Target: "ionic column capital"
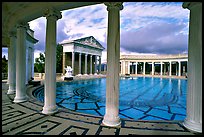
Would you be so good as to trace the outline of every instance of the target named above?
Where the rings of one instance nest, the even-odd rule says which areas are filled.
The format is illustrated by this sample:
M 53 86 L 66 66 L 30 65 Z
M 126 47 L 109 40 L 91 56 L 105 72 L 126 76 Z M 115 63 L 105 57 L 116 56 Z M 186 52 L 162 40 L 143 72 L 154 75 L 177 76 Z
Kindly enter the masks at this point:
M 49 18 L 50 19 L 57 20 L 62 18 L 61 12 L 53 8 L 49 8 L 45 10 L 43 14 L 43 16 L 47 18 L 48 19 Z
M 108 12 L 109 11 L 113 9 L 122 10 L 123 9 L 123 5 L 121 4 L 124 2 L 104 2 L 104 3 L 107 7 Z
M 199 5 L 203 5 L 202 4 L 201 2 L 184 2 L 182 5 L 182 6 L 185 10 L 186 8 L 190 10 L 195 7 Z

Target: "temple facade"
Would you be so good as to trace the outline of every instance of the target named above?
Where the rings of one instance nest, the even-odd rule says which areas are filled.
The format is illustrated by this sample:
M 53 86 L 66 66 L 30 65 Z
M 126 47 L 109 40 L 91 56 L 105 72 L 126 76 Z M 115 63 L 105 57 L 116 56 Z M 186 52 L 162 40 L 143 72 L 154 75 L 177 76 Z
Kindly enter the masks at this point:
M 73 75 L 85 75 L 100 74 L 101 70 L 101 57 L 103 49 L 105 49 L 93 36 L 89 36 L 89 37 L 82 38 L 70 41 L 66 41 L 60 44 L 63 46 L 63 62 L 62 71 L 64 75 L 65 73 L 65 69 L 63 69 L 67 66 L 71 66 L 73 70 L 73 72 L 72 70 Z

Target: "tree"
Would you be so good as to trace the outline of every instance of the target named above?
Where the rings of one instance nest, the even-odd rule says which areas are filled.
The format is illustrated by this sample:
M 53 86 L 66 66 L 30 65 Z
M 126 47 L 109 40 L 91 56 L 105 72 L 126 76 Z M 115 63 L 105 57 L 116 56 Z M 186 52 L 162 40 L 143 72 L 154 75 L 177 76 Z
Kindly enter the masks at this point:
M 62 63 L 63 53 L 63 49 L 62 45 L 58 44 L 57 43 L 56 56 L 56 73 L 62 73 Z
M 58 44 L 57 43 L 56 52 L 56 73 L 62 73 L 62 61 L 63 53 L 63 49 L 62 45 Z M 34 67 L 34 71 L 40 73 L 44 73 L 45 71 L 45 58 L 44 54 L 40 53 L 40 54 L 39 58 L 36 58 L 35 61 Z
M 2 73 L 8 73 L 8 61 L 5 56 L 5 54 L 2 59 Z
M 40 53 L 40 54 L 39 58 L 35 58 L 34 71 L 40 73 L 44 73 L 45 71 L 45 58 L 44 54 Z

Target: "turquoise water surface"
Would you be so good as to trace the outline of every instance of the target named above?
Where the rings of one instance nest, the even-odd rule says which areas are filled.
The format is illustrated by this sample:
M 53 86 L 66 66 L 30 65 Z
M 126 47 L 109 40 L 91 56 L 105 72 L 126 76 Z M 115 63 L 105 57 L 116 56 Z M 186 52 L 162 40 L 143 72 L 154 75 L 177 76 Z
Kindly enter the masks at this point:
M 186 96 L 187 80 L 185 79 L 161 78 L 145 77 L 132 77 L 128 78 L 120 78 L 119 109 L 119 114 L 120 118 L 125 118 L 139 120 L 184 120 L 186 113 Z M 105 115 L 106 86 L 106 78 L 101 78 L 99 79 L 83 80 L 79 80 L 67 82 L 57 82 L 56 100 L 57 106 L 65 108 L 75 111 L 90 114 L 101 116 Z M 44 89 L 33 91 L 33 95 L 42 102 L 44 102 Z

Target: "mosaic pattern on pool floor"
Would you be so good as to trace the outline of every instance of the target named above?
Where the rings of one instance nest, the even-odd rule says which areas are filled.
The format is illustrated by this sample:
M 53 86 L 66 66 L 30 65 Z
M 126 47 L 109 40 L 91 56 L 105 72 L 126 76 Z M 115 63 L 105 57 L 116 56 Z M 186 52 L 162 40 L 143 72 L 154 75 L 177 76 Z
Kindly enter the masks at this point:
M 137 78 L 123 79 L 120 80 L 120 100 L 119 114 L 120 118 L 125 118 L 139 120 L 184 120 L 186 115 L 186 94 L 187 80 L 176 79 L 158 78 L 136 77 Z M 63 82 L 57 83 L 56 102 L 59 107 L 67 108 L 74 111 L 101 116 L 105 115 L 105 101 L 106 81 L 105 77 L 100 79 L 88 80 L 81 80 L 69 82 Z M 35 91 L 33 94 L 36 97 L 42 102 L 44 101 L 44 88 Z

